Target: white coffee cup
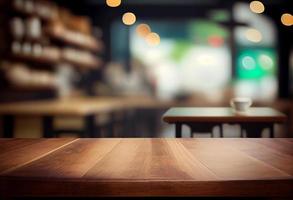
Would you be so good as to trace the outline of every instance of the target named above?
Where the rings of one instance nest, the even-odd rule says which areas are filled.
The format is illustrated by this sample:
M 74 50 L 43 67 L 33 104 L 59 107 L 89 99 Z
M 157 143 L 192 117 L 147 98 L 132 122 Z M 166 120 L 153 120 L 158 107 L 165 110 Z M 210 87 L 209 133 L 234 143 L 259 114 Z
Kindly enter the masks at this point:
M 246 112 L 252 104 L 252 100 L 250 98 L 244 97 L 238 97 L 231 99 L 230 102 L 231 107 L 237 112 Z

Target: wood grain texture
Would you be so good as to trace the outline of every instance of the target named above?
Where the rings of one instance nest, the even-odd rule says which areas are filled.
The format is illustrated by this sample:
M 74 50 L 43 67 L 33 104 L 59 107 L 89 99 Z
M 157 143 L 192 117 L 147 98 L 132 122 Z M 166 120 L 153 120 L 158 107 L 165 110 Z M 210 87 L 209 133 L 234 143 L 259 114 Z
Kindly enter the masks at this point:
M 66 139 L 6 139 L 1 139 L 0 142 L 1 149 L 0 154 L 0 174 L 4 174 L 12 170 L 22 166 L 25 164 L 44 156 L 54 151 L 59 148 L 69 144 L 76 139 L 71 139 Z
M 228 107 L 205 107 L 207 108 L 201 107 L 175 107 L 170 109 L 164 114 L 163 119 L 164 121 L 169 123 L 188 122 L 212 122 L 227 123 L 232 122 L 230 123 L 237 122 L 252 122 L 281 123 L 286 121 L 286 116 L 280 112 L 271 108 L 263 107 L 253 107 L 248 110 L 247 113 L 241 115 L 234 113 L 232 108 Z
M 10 176 L 25 177 L 30 176 L 28 177 L 55 178 L 80 178 L 98 162 L 113 149 L 114 146 L 119 143 L 119 139 L 107 139 L 95 140 L 87 139 L 83 139 L 77 141 L 58 150 L 53 152 L 45 157 L 39 159 L 29 163 L 21 168 L 15 170 L 9 174 Z
M 274 168 L 287 173 L 288 175 L 293 176 L 293 154 L 292 156 L 293 148 L 293 143 L 289 144 L 290 143 L 287 144 L 287 140 L 282 139 L 278 141 L 280 139 L 273 140 L 273 144 L 281 143 L 283 148 L 287 146 L 287 152 L 280 151 L 275 148 L 271 146 L 261 145 L 260 144 L 264 142 L 270 142 L 270 140 L 266 140 L 262 141 L 261 139 L 248 139 L 244 141 L 236 140 L 235 140 L 231 138 L 229 142 L 229 146 L 233 148 L 241 151 L 252 157 L 261 161 L 265 164 L 270 166 Z
M 212 140 L 207 140 L 203 139 L 196 142 L 192 142 L 191 146 L 189 141 L 183 141 L 183 144 L 185 144 L 195 157 L 208 167 L 212 171 L 222 180 L 240 180 L 267 179 L 290 178 L 290 174 L 288 172 L 277 169 L 269 164 L 265 163 L 251 155 L 245 153 L 234 148 L 231 148 L 230 142 L 226 142 L 225 140 L 220 140 L 216 139 Z M 273 156 L 267 153 L 266 153 L 271 159 Z M 244 140 L 239 143 L 243 144 Z M 229 163 L 224 162 L 229 160 Z
M 8 196 L 224 196 L 242 196 L 293 197 L 293 186 L 292 149 L 293 139 L 287 139 L 120 139 L 79 139 L 59 148 L 41 157 L 34 159 L 28 158 L 24 165 L 10 170 L 0 175 L 0 183 L 2 188 L 1 195 Z M 9 154 L 11 158 L 20 155 L 23 151 L 21 146 L 14 150 L 2 150 L 0 156 Z M 13 140 L 0 140 L 0 146 L 8 147 L 7 143 L 13 144 Z M 0 168 L 7 167 L 3 158 L 0 164 Z M 41 146 L 35 146 L 35 151 L 43 151 Z M 24 149 L 35 144 L 30 144 L 23 147 Z M 20 141 L 15 141 L 16 147 Z M 40 139 L 40 143 L 45 142 Z M 26 144 L 26 140 L 22 141 Z

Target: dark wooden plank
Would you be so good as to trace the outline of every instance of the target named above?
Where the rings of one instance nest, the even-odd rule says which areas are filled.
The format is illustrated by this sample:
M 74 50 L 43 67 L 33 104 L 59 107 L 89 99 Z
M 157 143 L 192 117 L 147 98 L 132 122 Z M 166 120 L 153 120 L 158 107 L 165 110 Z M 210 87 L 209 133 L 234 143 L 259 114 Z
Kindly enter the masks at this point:
M 261 161 L 273 167 L 293 176 L 293 156 L 278 150 L 278 149 L 265 146 L 260 143 L 260 139 L 246 139 L 245 141 L 237 140 L 230 139 L 229 141 L 221 141 L 228 144 L 229 146 L 241 151 L 252 157 Z M 289 150 L 290 148 L 292 152 L 293 150 L 293 145 L 289 145 L 283 142 L 284 140 L 280 141 L 285 144 Z M 265 140 L 274 142 L 277 142 L 277 139 L 269 139 L 266 138 L 261 140 Z
M 6 153 L 10 151 L 20 149 L 18 148 L 23 148 L 25 146 L 33 144 L 39 141 L 33 139 L 29 139 L 24 141 L 23 139 L 14 139 L 16 138 L 5 139 L 1 138 L 0 141 L 0 155 L 4 153 Z
M 107 180 L 111 179 L 118 180 L 118 179 L 125 180 L 215 180 L 216 176 L 209 171 L 205 166 L 195 159 L 193 159 L 183 147 L 176 144 L 176 140 L 154 139 L 126 139 L 128 140 L 123 140 L 102 160 L 95 165 L 85 176 L 85 178 L 103 179 Z
M 90 169 L 106 155 L 112 150 L 114 146 L 120 142 L 120 139 L 103 139 L 99 140 L 85 139 L 79 139 L 79 140 L 61 149 L 55 151 L 45 157 L 39 159 L 9 173 L 9 176 L 20 177 L 26 177 L 57 178 L 80 178 Z
M 275 179 L 285 179 L 291 177 L 288 173 L 284 172 L 262 162 L 250 156 L 243 152 L 234 149 L 230 147 L 229 142 L 225 142 L 225 140 L 217 139 L 202 139 L 193 141 L 191 140 L 183 140 L 182 144 L 186 146 L 192 154 L 195 157 L 199 160 L 212 171 L 222 180 L 252 180 Z
M 1 152 L 0 157 L 0 174 L 6 173 L 17 168 L 22 166 L 28 163 L 38 159 L 47 154 L 54 151 L 55 150 L 71 143 L 75 141 L 76 139 L 65 138 L 63 139 L 22 139 L 23 146 L 18 145 L 14 150 L 12 150 L 5 152 Z M 1 140 L 0 142 L 0 146 L 5 145 L 2 146 L 7 146 L 5 140 Z M 12 141 L 8 141 L 8 143 L 13 143 Z M 18 143 L 17 140 L 16 143 Z
M 151 149 L 151 142 L 143 139 L 134 139 L 132 140 L 123 140 L 106 156 L 92 168 L 86 173 L 84 177 L 88 179 L 96 179 L 96 178 L 105 180 L 118 179 L 132 179 L 130 178 L 142 179 L 146 178 L 145 172 L 147 169 L 147 163 L 150 163 L 152 154 Z
M 291 144 L 285 144 L 285 142 L 283 142 L 279 139 L 275 140 L 263 140 L 260 139 L 256 140 L 249 140 L 252 142 L 258 142 L 256 143 L 261 144 L 269 148 L 274 149 L 283 153 L 286 154 L 293 156 L 293 152 L 292 148 L 293 144 L 289 145 Z M 288 139 L 288 141 L 290 141 L 293 139 Z

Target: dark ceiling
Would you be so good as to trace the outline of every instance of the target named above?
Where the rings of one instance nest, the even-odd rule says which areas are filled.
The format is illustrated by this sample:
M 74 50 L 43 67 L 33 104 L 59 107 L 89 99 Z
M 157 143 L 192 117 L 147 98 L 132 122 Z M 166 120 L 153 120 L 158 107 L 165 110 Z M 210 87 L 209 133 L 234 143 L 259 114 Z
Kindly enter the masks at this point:
M 122 0 L 122 3 L 128 5 L 126 4 L 141 5 L 215 5 L 229 2 L 230 3 L 237 2 L 237 0 Z M 286 5 L 291 3 L 291 5 L 293 1 L 291 0 L 263 0 L 261 1 L 265 4 L 282 4 Z M 105 2 L 105 0 L 88 0 L 84 1 L 90 4 L 104 4 Z M 250 2 L 249 0 L 248 0 L 241 0 L 239 1 Z

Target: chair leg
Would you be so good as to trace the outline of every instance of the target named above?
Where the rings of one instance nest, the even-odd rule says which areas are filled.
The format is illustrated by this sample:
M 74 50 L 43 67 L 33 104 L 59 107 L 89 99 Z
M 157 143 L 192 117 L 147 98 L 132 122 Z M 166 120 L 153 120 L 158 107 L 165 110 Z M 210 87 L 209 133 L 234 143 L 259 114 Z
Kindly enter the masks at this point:
M 83 137 L 88 137 L 92 138 L 96 137 L 100 137 L 100 132 L 97 128 L 95 124 L 95 116 L 93 115 L 89 115 L 84 117 L 84 130 L 82 136 Z
M 244 138 L 244 130 L 242 128 L 240 131 L 240 137 L 243 138 Z
M 221 123 L 219 127 L 220 127 L 220 137 L 223 138 L 224 137 L 223 132 L 223 125 Z
M 43 137 L 46 138 L 51 138 L 56 136 L 54 130 L 53 120 L 53 116 L 43 116 L 42 119 L 43 133 Z
M 15 122 L 14 116 L 10 115 L 7 115 L 3 116 L 3 137 L 6 138 L 12 138 L 14 135 L 14 120 Z
M 176 123 L 175 125 L 176 133 L 176 138 L 182 138 L 182 127 L 180 123 Z
M 274 124 L 270 124 L 269 127 L 269 133 L 270 131 L 269 135 L 270 133 L 270 138 L 274 138 Z

